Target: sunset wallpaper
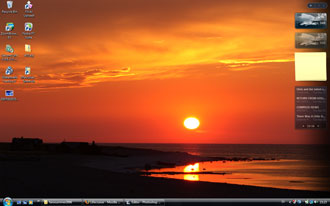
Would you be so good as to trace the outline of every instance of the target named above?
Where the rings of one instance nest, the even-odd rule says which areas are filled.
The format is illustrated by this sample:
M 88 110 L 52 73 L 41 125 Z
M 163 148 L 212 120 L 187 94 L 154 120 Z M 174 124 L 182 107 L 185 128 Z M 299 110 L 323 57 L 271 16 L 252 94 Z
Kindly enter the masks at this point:
M 255 1 L 183 0 L 178 1 L 170 0 L 128 0 L 68 1 L 35 1 L 33 6 L 34 18 L 23 18 L 23 1 L 14 1 L 14 7 L 21 13 L 15 14 L 2 14 L 0 21 L 2 26 L 9 21 L 15 22 L 15 30 L 19 35 L 9 40 L 2 36 L 2 44 L 10 43 L 18 55 L 17 62 L 1 62 L 1 70 L 11 65 L 15 70 L 16 75 L 24 74 L 24 66 L 31 66 L 31 75 L 35 77 L 35 83 L 29 84 L 19 81 L 14 84 L 0 83 L 2 89 L 13 89 L 18 102 L 1 102 L 1 141 L 8 141 L 15 136 L 42 137 L 47 142 L 58 142 L 63 140 L 78 141 L 154 143 L 313 143 L 319 139 L 310 136 L 318 132 L 298 131 L 294 130 L 294 88 L 297 84 L 294 80 L 294 12 L 306 10 L 306 3 L 300 0 L 292 1 Z M 191 116 L 196 117 L 200 120 L 200 127 L 192 132 L 183 127 L 184 119 Z M 25 20 L 34 23 L 32 40 L 25 40 L 21 34 Z M 24 46 L 27 42 L 31 45 L 34 58 L 24 58 Z
M 5 97 L 4 90 L 14 90 L 17 101 L 0 101 L 0 172 L 0 180 L 5 186 L 0 189 L 0 193 L 19 196 L 52 197 L 67 196 L 112 197 L 221 197 L 329 197 L 329 160 L 320 152 L 328 151 L 326 138 L 329 129 L 309 130 L 295 128 L 295 86 L 325 86 L 327 82 L 295 82 L 295 33 L 320 30 L 295 29 L 295 12 L 321 12 L 316 9 L 309 9 L 305 0 L 280 0 L 276 1 L 256 0 L 82 0 L 31 0 L 34 18 L 25 18 L 24 0 L 13 0 L 13 9 L 18 10 L 17 14 L 0 14 L 0 30 L 4 31 L 7 22 L 14 22 L 17 36 L 0 36 L 0 54 L 6 54 L 5 45 L 10 44 L 18 56 L 15 61 L 1 61 L 0 69 L 3 77 L 6 68 L 12 65 L 17 83 L 0 83 L 0 97 Z M 24 22 L 33 22 L 33 39 L 27 39 L 22 35 Z M 21 78 L 27 65 L 36 83 L 23 83 Z M 34 57 L 25 57 L 24 44 L 30 44 Z M 6 3 L 1 1 L 0 10 L 6 10 Z M 316 49 L 301 49 L 298 51 L 319 51 Z

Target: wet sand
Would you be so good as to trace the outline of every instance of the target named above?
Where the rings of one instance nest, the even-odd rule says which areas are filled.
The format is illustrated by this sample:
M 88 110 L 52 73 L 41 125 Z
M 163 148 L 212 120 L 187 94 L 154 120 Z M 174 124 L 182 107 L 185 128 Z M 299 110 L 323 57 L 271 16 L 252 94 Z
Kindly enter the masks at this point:
M 41 152 L 0 152 L 0 181 L 1 183 L 0 192 L 3 196 L 20 197 L 86 197 L 92 198 L 103 197 L 169 197 L 206 197 L 296 197 L 330 197 L 330 192 L 323 192 L 279 189 L 219 183 L 198 182 L 142 176 L 135 173 L 141 166 L 147 163 L 158 165 L 176 157 L 175 160 L 179 163 L 186 163 L 192 161 L 197 161 L 198 157 L 176 153 L 172 154 L 145 150 L 128 150 L 117 148 L 116 154 L 100 155 L 68 154 L 57 154 Z

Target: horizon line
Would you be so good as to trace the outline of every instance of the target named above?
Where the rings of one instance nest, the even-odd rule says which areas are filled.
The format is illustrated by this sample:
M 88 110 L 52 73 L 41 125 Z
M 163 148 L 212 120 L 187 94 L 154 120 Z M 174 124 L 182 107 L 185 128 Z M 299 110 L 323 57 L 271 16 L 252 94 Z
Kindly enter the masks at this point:
M 95 140 L 95 144 L 173 144 L 171 145 L 178 144 L 191 144 L 208 145 L 212 144 L 223 145 L 330 145 L 329 143 L 213 143 L 184 143 L 180 142 L 176 143 L 164 143 L 146 142 L 143 143 L 139 142 L 96 142 Z M 42 142 L 45 144 L 58 144 L 64 142 L 84 142 L 91 143 L 94 141 L 62 141 L 58 142 Z M 4 142 L 0 141 L 0 145 L 2 143 L 13 143 L 11 142 Z

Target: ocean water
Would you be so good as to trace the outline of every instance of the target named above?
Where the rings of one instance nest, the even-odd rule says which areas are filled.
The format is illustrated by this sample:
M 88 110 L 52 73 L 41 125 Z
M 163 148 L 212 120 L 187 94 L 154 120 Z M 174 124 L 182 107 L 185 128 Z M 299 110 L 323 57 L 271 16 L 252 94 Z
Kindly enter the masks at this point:
M 327 160 L 327 152 L 330 151 L 330 145 L 291 145 L 269 144 L 268 145 L 262 144 L 144 144 L 124 143 L 122 144 L 103 144 L 105 145 L 120 146 L 138 148 L 152 149 L 156 150 L 174 152 L 178 151 L 181 152 L 186 152 L 190 154 L 203 156 L 210 157 L 224 157 L 231 158 L 235 157 L 244 158 L 246 157 L 251 158 L 261 158 L 272 159 L 270 158 L 293 160 Z
M 151 149 L 174 152 L 178 151 L 198 155 L 210 157 L 221 157 L 232 158 L 236 157 L 243 158 L 259 158 L 270 159 L 274 158 L 277 160 L 267 161 L 226 161 L 200 162 L 193 165 L 183 165 L 172 168 L 155 169 L 150 171 L 152 176 L 156 177 L 180 179 L 188 181 L 201 181 L 223 183 L 247 185 L 288 189 L 308 190 L 319 191 L 330 191 L 330 163 L 327 154 L 330 150 L 328 145 L 250 145 L 212 144 L 106 144 L 113 146 L 119 146 Z M 186 169 L 195 166 L 194 172 Z M 208 172 L 208 174 L 202 174 L 199 172 Z

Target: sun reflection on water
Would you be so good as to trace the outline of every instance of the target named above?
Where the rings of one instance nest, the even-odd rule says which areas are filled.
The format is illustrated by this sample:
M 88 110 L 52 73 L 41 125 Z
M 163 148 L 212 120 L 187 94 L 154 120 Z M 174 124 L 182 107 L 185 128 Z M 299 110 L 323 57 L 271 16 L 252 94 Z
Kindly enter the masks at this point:
M 192 165 L 192 164 L 185 167 L 184 170 L 185 173 L 199 172 L 199 163 L 195 163 L 195 164 Z
M 189 165 L 184 168 L 184 173 L 193 173 L 201 171 L 199 169 L 199 165 L 200 167 L 199 163 L 197 163 Z M 193 181 L 199 181 L 199 175 L 195 174 L 184 174 L 184 180 Z
M 184 180 L 193 181 L 199 181 L 199 175 L 185 174 L 184 176 Z
M 305 175 L 318 168 L 322 165 L 311 161 L 307 162 L 304 160 L 266 160 L 264 161 L 221 161 L 203 162 L 195 163 L 183 166 L 177 166 L 173 168 L 166 168 L 150 170 L 151 176 L 156 177 L 180 179 L 188 181 L 196 181 L 222 183 L 242 185 L 250 185 L 264 187 L 268 187 L 286 189 L 309 190 L 320 191 L 329 191 L 328 185 L 329 179 L 328 177 L 311 177 Z M 303 173 L 296 175 L 291 175 L 293 170 L 304 171 Z M 306 165 L 309 165 L 310 170 L 306 170 Z

